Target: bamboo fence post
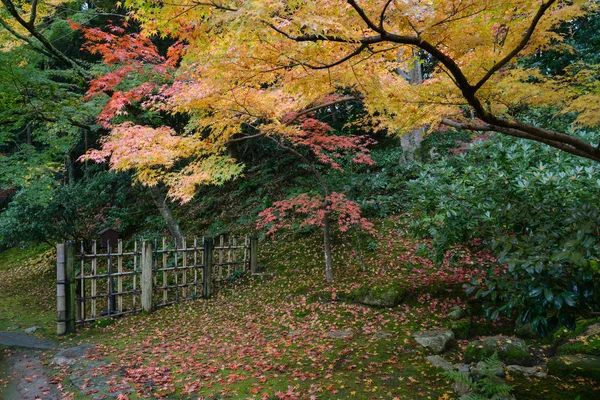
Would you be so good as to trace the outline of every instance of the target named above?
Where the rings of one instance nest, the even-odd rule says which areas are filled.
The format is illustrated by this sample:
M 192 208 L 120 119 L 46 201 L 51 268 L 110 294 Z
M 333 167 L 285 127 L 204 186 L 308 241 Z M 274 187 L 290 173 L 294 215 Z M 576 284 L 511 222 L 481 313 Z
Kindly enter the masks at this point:
M 243 265 L 242 267 L 244 271 L 249 270 L 249 260 L 248 256 L 249 248 L 249 237 L 246 235 L 244 238 L 243 258 L 242 261 Z
M 66 321 L 67 317 L 66 308 L 65 271 L 65 245 L 62 243 L 56 245 L 57 257 L 57 335 L 63 335 L 67 332 Z
M 237 238 L 234 236 L 232 240 L 233 254 L 232 258 L 233 266 L 233 271 L 235 272 L 238 268 L 236 264 L 237 260 L 237 255 L 238 251 L 237 246 Z
M 194 236 L 194 254 L 193 258 L 194 270 L 194 292 L 193 297 L 196 298 L 198 297 L 197 286 L 198 286 L 197 263 L 197 238 L 198 237 Z
M 152 246 L 150 242 L 146 241 L 142 242 L 141 267 L 141 280 L 140 284 L 141 288 L 141 300 L 142 310 L 146 312 L 151 312 L 152 310 L 153 279 L 152 262 L 153 255 L 152 254 Z
M 168 292 L 167 285 L 168 281 L 167 277 L 168 271 L 166 270 L 168 265 L 168 258 L 166 250 L 167 245 L 166 243 L 166 239 L 164 236 L 162 239 L 162 251 L 163 249 L 162 258 L 162 265 L 163 271 L 162 280 L 163 292 L 162 290 L 163 298 L 163 304 L 166 304 L 168 301 Z
M 182 276 L 182 293 L 183 299 L 187 299 L 187 289 L 185 285 L 187 284 L 187 251 L 186 253 L 187 247 L 186 239 L 184 236 L 182 239 L 182 265 L 183 269 Z
M 68 333 L 74 333 L 76 329 L 76 311 L 77 307 L 76 284 L 74 267 L 75 259 L 74 242 L 69 240 L 66 244 L 65 253 L 65 270 L 66 292 L 66 306 L 67 314 L 66 329 Z
M 226 275 L 228 279 L 231 275 L 232 264 L 231 266 L 232 259 L 232 239 L 230 235 L 227 239 L 227 271 Z
M 85 303 L 85 256 L 84 243 L 85 242 L 81 241 L 80 246 L 80 262 L 81 266 L 80 277 L 80 290 L 79 311 L 78 318 L 80 321 L 84 321 L 86 316 Z
M 109 239 L 106 243 L 107 249 L 107 295 L 108 293 L 107 302 L 107 313 L 110 317 L 114 312 L 116 308 L 115 305 L 115 301 L 114 290 L 113 286 L 114 282 L 112 267 L 112 259 L 111 244 Z
M 135 313 L 136 310 L 137 303 L 136 300 L 137 278 L 137 263 L 138 251 L 137 238 L 134 242 L 133 266 L 133 285 L 132 304 L 132 308 Z
M 123 271 L 123 248 L 122 239 L 118 239 L 118 246 L 117 250 L 118 254 L 117 259 L 118 263 L 117 265 L 118 269 L 117 288 L 118 293 L 117 298 L 118 299 L 117 310 L 119 313 L 123 313 L 123 279 L 122 275 Z
M 222 265 L 225 261 L 224 249 L 223 249 L 225 245 L 224 242 L 224 236 L 220 234 L 220 242 L 219 246 L 220 248 L 219 253 L 218 274 L 218 279 L 220 283 L 223 279 L 223 265 Z
M 209 237 L 204 238 L 203 248 L 204 246 L 203 257 L 203 297 L 207 299 L 211 297 L 212 291 L 212 274 L 213 252 L 213 239 Z
M 91 282 L 91 307 L 90 318 L 95 319 L 97 314 L 97 310 L 96 306 L 97 304 L 96 300 L 97 292 L 97 261 L 96 257 L 97 251 L 97 244 L 95 239 L 92 243 L 92 252 L 91 271 L 92 275 Z
M 253 274 L 257 273 L 258 267 L 257 261 L 258 259 L 258 238 L 256 237 L 250 237 L 250 270 L 252 274 Z
M 177 239 L 175 239 L 174 244 L 175 242 L 174 257 L 174 266 L 175 286 L 175 303 L 179 303 L 179 279 L 178 260 L 177 243 Z

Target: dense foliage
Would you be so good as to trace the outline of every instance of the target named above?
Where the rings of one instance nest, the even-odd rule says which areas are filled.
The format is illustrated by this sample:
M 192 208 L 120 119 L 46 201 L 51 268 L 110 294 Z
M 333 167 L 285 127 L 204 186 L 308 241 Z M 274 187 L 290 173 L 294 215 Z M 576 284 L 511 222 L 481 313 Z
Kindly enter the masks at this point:
M 431 240 L 438 261 L 444 265 L 450 252 L 465 246 L 492 252 L 498 261 L 491 270 L 476 274 L 466 289 L 492 320 L 505 315 L 529 322 L 541 333 L 599 310 L 600 239 L 598 119 L 600 33 L 597 1 L 512 1 L 432 2 L 347 1 L 329 2 L 238 1 L 210 2 L 182 8 L 180 0 L 163 4 L 142 0 L 119 3 L 51 0 L 36 2 L 1 0 L 0 19 L 0 248 L 36 241 L 89 240 L 104 226 L 119 227 L 126 236 L 163 233 L 180 234 L 178 219 L 188 233 L 219 233 L 232 229 L 255 230 L 257 225 L 270 233 L 285 227 L 305 234 L 315 227 L 325 229 L 323 246 L 327 255 L 329 218 L 339 229 L 331 240 L 348 240 L 350 226 L 371 229 L 371 219 L 401 215 L 412 235 Z M 403 150 L 396 134 L 427 133 L 414 155 Z M 374 251 L 379 247 L 374 238 L 351 231 L 358 244 Z M 416 82 L 405 78 L 421 63 L 424 73 Z M 172 212 L 168 199 L 183 203 Z
M 499 256 L 500 267 L 473 281 L 469 291 L 476 290 L 477 297 L 490 301 L 495 307 L 487 308 L 488 315 L 494 319 L 502 312 L 512 316 L 516 313 L 524 322 L 530 322 L 542 333 L 559 321 L 572 327 L 577 316 L 597 309 L 599 290 L 600 223 L 597 199 L 600 194 L 600 166 L 593 162 L 586 163 L 569 155 L 526 141 L 514 143 L 502 137 L 494 136 L 478 139 L 461 154 L 430 165 L 423 170 L 419 178 L 409 182 L 409 189 L 415 202 L 415 219 L 412 226 L 419 234 L 432 237 L 440 254 L 454 244 L 463 243 L 483 244 L 491 247 Z M 590 140 L 598 140 L 598 134 L 590 132 L 577 132 Z

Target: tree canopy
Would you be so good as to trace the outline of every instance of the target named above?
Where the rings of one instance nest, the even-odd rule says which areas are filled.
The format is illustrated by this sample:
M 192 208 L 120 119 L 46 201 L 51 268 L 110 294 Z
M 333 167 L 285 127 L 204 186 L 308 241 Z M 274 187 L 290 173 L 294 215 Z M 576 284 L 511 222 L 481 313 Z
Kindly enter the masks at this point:
M 561 26 L 597 10 L 598 2 L 552 0 L 537 2 L 519 0 L 505 1 L 402 1 L 382 0 L 334 2 L 330 1 L 218 1 L 200 2 L 180 0 L 165 3 L 143 0 L 125 1 L 130 16 L 141 23 L 143 36 L 161 35 L 177 41 L 175 49 L 184 56 L 175 71 L 173 82 L 140 95 L 140 91 L 130 92 L 139 101 L 144 97 L 147 107 L 168 113 L 189 115 L 190 119 L 184 135 L 170 128 L 144 127 L 113 123 L 112 134 L 104 143 L 103 155 L 108 157 L 133 130 L 152 137 L 151 143 L 171 141 L 169 163 L 194 154 L 195 160 L 178 176 L 164 179 L 171 188 L 171 195 L 181 200 L 190 200 L 190 185 L 219 182 L 239 173 L 238 167 L 223 154 L 230 142 L 261 136 L 295 137 L 303 132 L 297 116 L 324 107 L 339 107 L 342 102 L 361 100 L 372 124 L 393 133 L 402 134 L 416 128 L 440 129 L 450 127 L 478 131 L 495 131 L 515 137 L 535 140 L 576 155 L 600 161 L 600 149 L 569 131 L 557 131 L 544 126 L 544 121 L 522 121 L 517 112 L 528 107 L 552 107 L 556 114 L 572 115 L 572 126 L 597 126 L 600 122 L 600 88 L 597 80 L 591 78 L 598 70 L 598 64 L 582 65 L 576 62 L 563 68 L 561 75 L 549 75 L 536 64 L 523 62 L 543 52 L 572 50 L 568 41 L 569 32 L 561 32 Z M 410 70 L 416 61 L 432 63 L 432 69 L 421 84 L 412 84 L 398 72 Z M 120 106 L 113 101 L 108 117 L 118 115 L 128 101 L 122 101 Z M 144 59 L 146 46 L 128 48 Z M 148 174 L 148 183 L 153 183 L 159 178 L 154 174 Z M 135 153 L 131 153 L 130 165 L 137 166 Z M 144 149 L 139 148 L 139 160 L 143 160 Z M 127 65 L 132 58 L 116 60 Z M 128 75 L 123 71 L 119 83 Z

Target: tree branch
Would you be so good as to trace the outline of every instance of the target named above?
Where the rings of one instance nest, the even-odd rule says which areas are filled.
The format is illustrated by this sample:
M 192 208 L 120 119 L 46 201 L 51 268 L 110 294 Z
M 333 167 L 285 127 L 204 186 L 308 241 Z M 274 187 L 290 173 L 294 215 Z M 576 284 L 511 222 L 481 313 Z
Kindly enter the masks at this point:
M 364 22 L 366 23 L 369 28 L 378 33 L 382 34 L 385 32 L 382 27 L 375 25 L 369 18 L 361 7 L 353 0 L 347 0 L 348 4 L 350 4 L 359 15 Z
M 289 125 L 293 123 L 302 116 L 324 108 L 330 107 L 341 103 L 350 101 L 361 100 L 361 97 L 346 97 L 342 98 L 326 103 L 320 104 L 310 108 L 304 110 L 297 113 L 289 120 L 285 121 L 285 125 Z
M 600 151 L 591 145 L 574 137 L 570 136 L 568 137 L 578 144 L 575 145 L 556 139 L 557 132 L 546 131 L 554 135 L 543 136 L 532 134 L 519 129 L 511 128 L 483 122 L 479 123 L 458 122 L 448 119 L 442 119 L 441 124 L 458 129 L 474 131 L 493 131 L 511 136 L 540 142 L 555 148 L 569 153 L 578 156 L 596 161 L 600 161 Z M 560 135 L 568 136 L 569 135 L 559 134 Z M 559 139 L 565 139 L 561 137 Z
M 473 87 L 475 92 L 479 89 L 489 80 L 492 75 L 505 65 L 521 51 L 526 46 L 534 32 L 537 25 L 547 10 L 554 4 L 556 0 L 549 0 L 545 3 L 542 3 L 526 32 L 519 44 L 501 60 L 492 67 Z
M 31 27 L 34 27 L 37 11 L 38 0 L 33 0 L 32 2 L 32 6 L 30 16 L 28 23 Z
M 34 25 L 29 23 L 23 19 L 14 5 L 11 0 L 0 0 L 4 5 L 12 17 L 35 38 L 39 41 L 53 58 L 66 65 L 72 68 L 81 76 L 86 79 L 90 79 L 91 75 L 75 62 L 55 47 L 52 43 L 36 30 Z
M 380 15 L 379 24 L 379 28 L 383 31 L 384 29 L 385 15 L 389 6 L 392 2 L 394 0 L 387 0 L 387 1 L 382 10 Z
M 339 65 L 360 54 L 364 50 L 369 46 L 363 43 L 357 49 L 346 56 L 339 60 L 329 64 L 319 65 L 314 65 L 308 64 L 301 62 L 297 62 L 300 64 L 310 69 L 318 70 L 331 68 L 335 66 Z
M 277 32 L 289 39 L 298 42 L 309 42 L 326 41 L 344 43 L 355 43 L 372 44 L 379 43 L 384 41 L 381 35 L 362 37 L 364 38 L 352 39 L 333 35 L 317 34 L 293 35 L 287 32 L 282 30 L 271 23 L 265 21 L 265 24 Z
M 52 58 L 52 54 L 48 53 L 45 49 L 39 47 L 29 38 L 20 34 L 17 32 L 0 17 L 0 25 L 7 30 L 10 34 L 19 39 L 25 42 L 30 45 L 33 50 L 48 57 Z

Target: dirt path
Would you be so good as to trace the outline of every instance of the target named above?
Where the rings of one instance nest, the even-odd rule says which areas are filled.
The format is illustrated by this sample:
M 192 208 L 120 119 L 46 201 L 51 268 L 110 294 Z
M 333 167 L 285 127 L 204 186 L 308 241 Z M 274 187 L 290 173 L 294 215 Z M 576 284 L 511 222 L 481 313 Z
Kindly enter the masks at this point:
M 54 385 L 50 384 L 50 378 L 40 357 L 44 351 L 57 349 L 57 344 L 23 332 L 0 332 L 0 346 L 9 348 L 0 353 L 0 382 L 8 382 L 8 386 L 0 385 L 0 400 L 32 400 L 37 399 L 50 400 L 59 399 L 60 397 Z

